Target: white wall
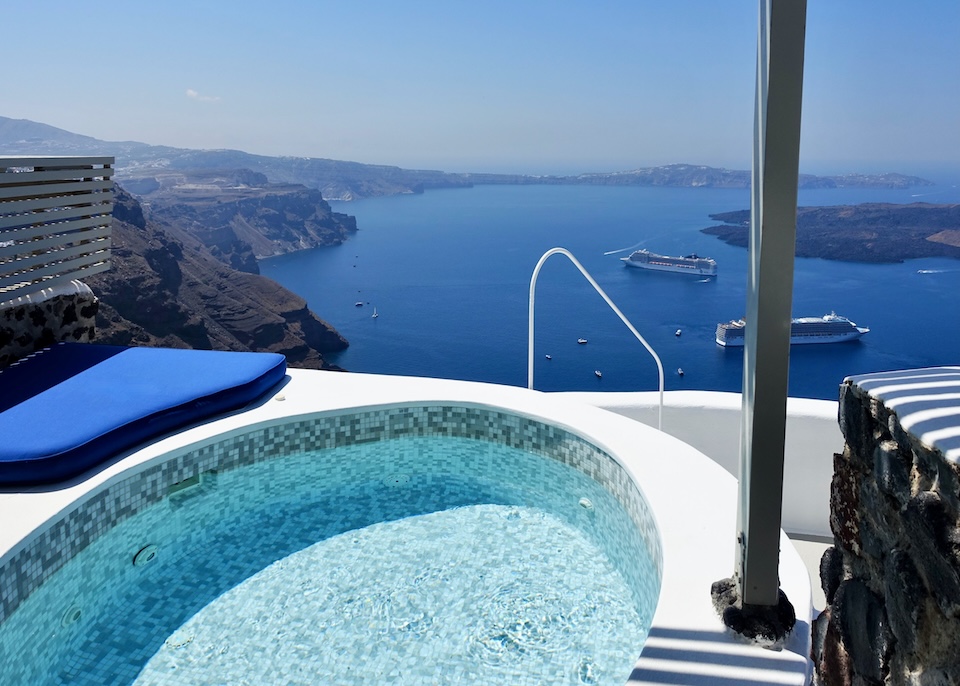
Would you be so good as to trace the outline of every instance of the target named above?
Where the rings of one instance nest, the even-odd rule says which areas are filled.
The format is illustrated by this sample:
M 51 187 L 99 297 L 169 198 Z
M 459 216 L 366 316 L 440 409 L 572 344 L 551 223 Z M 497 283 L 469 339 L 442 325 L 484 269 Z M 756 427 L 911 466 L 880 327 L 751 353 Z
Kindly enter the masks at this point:
M 837 421 L 838 402 L 793 398 L 788 398 L 787 410 L 782 527 L 788 534 L 832 539 L 829 523 L 829 497 L 833 468 L 832 455 L 843 450 L 844 440 Z M 741 394 L 704 391 L 674 391 L 664 393 L 663 430 L 699 450 L 737 477 L 739 470 L 739 442 L 741 403 Z M 658 392 L 625 392 L 621 393 L 564 393 L 560 395 L 618 413 L 654 427 L 657 423 Z

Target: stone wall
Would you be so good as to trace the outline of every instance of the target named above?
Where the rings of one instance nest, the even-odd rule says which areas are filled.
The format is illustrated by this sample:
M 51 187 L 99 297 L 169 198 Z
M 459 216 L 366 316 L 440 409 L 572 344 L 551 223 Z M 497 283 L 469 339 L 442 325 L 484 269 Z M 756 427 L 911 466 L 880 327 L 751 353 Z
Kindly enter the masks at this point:
M 61 341 L 90 342 L 95 334 L 95 318 L 100 302 L 86 285 L 77 280 L 69 283 L 3 303 L 0 307 L 0 369 L 5 367 L 33 352 Z
M 846 443 L 843 453 L 834 456 L 834 474 L 831 490 L 831 526 L 836 544 L 823 555 L 820 571 L 828 606 L 813 624 L 812 656 L 815 668 L 814 683 L 830 686 L 855 684 L 960 684 L 960 469 L 960 367 L 874 374 L 846 379 L 840 393 L 840 424 Z

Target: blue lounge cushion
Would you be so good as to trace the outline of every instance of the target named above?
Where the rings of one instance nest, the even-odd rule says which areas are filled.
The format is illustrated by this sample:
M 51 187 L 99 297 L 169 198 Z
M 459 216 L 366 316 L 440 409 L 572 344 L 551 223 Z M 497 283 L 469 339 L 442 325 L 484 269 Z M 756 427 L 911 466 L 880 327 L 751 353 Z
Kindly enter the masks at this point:
M 209 417 L 242 407 L 260 396 L 285 378 L 286 359 L 280 354 L 127 347 L 69 343 L 62 343 L 29 357 L 0 372 L 0 486 L 49 484 L 72 478 L 138 444 Z

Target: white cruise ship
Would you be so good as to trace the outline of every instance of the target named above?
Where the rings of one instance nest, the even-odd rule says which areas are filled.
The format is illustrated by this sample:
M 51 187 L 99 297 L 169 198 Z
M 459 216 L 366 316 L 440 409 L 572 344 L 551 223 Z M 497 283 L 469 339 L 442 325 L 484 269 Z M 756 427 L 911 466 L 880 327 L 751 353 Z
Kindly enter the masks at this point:
M 659 255 L 644 249 L 633 252 L 629 257 L 620 258 L 627 266 L 650 270 L 677 273 L 693 274 L 707 277 L 716 276 L 717 272 L 717 262 L 711 258 L 701 257 L 695 254 L 679 257 Z
M 791 344 L 815 344 L 845 342 L 859 339 L 863 335 L 869 332 L 869 328 L 859 327 L 848 319 L 833 313 L 820 317 L 805 317 L 791 319 Z M 742 347 L 745 343 L 745 321 L 741 319 L 718 324 L 716 331 L 716 343 L 725 347 Z

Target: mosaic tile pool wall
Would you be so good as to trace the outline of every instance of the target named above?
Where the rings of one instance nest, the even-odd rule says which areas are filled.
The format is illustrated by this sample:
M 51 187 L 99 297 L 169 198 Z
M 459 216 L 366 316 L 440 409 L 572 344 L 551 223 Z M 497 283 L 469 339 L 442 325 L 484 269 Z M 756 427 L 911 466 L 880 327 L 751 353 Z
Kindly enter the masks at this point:
M 368 443 L 401 437 L 446 436 L 492 442 L 548 457 L 586 474 L 614 496 L 634 523 L 659 574 L 662 567 L 661 545 L 653 515 L 636 485 L 615 459 L 593 445 L 567 431 L 533 420 L 485 408 L 444 406 L 399 407 L 319 417 L 256 430 L 200 447 L 145 469 L 95 494 L 40 532 L 0 565 L 0 623 L 4 622 L 35 589 L 105 532 L 170 495 L 174 486 L 207 473 L 222 472 L 270 460 L 280 456 Z

